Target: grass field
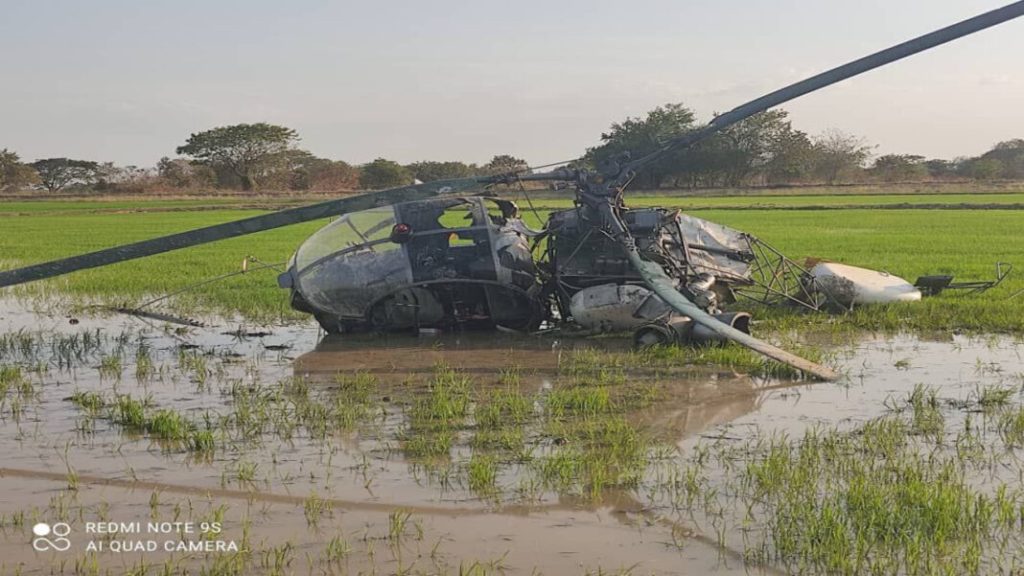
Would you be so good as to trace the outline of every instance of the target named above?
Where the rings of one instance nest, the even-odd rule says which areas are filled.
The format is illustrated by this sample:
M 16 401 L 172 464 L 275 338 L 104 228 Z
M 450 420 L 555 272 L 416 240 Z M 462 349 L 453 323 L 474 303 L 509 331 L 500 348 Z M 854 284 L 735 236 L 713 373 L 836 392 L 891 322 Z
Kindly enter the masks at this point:
M 746 209 L 833 209 L 867 207 L 947 208 L 992 207 L 1024 208 L 1024 191 L 991 190 L 970 192 L 952 191 L 937 193 L 901 191 L 897 193 L 882 194 L 861 188 L 841 193 L 829 193 L 827 189 L 816 188 L 806 191 L 781 193 L 777 190 L 762 194 L 731 194 L 726 191 L 721 195 L 709 196 L 698 191 L 670 190 L 657 192 L 637 191 L 627 196 L 631 206 L 664 206 L 698 210 L 725 208 Z M 117 213 L 141 211 L 170 211 L 227 208 L 276 208 L 323 201 L 325 196 L 294 197 L 280 196 L 233 197 L 206 198 L 126 198 L 118 197 L 48 200 L 0 199 L 0 217 L 36 213 Z M 541 191 L 531 193 L 535 208 L 560 209 L 572 206 L 572 196 L 567 193 Z
M 718 208 L 700 211 L 700 216 L 753 233 L 796 260 L 813 257 L 884 270 L 913 281 L 920 274 L 949 273 L 961 280 L 992 278 L 996 261 L 1024 266 L 1020 257 L 1024 250 L 1024 211 L 995 209 L 932 210 L 906 209 L 779 210 Z M 69 202 L 32 202 L 32 212 L 0 203 L 0 220 L 5 231 L 0 240 L 0 267 L 9 268 L 259 214 L 253 210 L 218 208 L 198 210 L 195 201 L 158 201 L 133 203 L 131 213 L 68 209 Z M 285 262 L 297 246 L 324 222 L 314 222 L 75 274 L 18 290 L 34 292 L 58 286 L 76 301 L 99 300 L 104 302 L 137 301 L 179 289 L 207 278 L 239 270 L 243 259 L 251 255 L 266 263 Z M 1024 296 L 1006 300 L 1024 287 L 1024 275 L 1012 274 L 1002 286 L 983 295 L 969 296 L 946 294 L 919 304 L 861 309 L 838 324 L 823 316 L 812 322 L 866 328 L 939 330 L 1024 331 Z M 178 311 L 212 311 L 265 320 L 298 318 L 287 306 L 286 293 L 276 287 L 273 271 L 266 270 L 228 279 L 177 299 Z M 862 196 L 825 197 L 784 197 L 785 202 L 849 201 Z M 672 198 L 642 196 L 630 199 L 633 206 L 660 202 L 672 206 Z M 918 196 L 921 203 L 960 202 L 958 195 Z M 792 315 L 762 311 L 783 329 Z M 761 202 L 753 198 L 716 198 L 717 203 Z M 534 214 L 526 214 L 531 225 L 539 224 Z M 83 206 L 103 205 L 83 202 Z
M 576 567 L 544 573 L 583 573 L 578 561 L 618 548 L 645 562 L 664 559 L 670 567 L 661 572 L 606 557 L 586 574 L 704 573 L 701 554 L 718 555 L 718 566 L 793 573 L 961 574 L 1019 573 L 1024 565 L 1024 495 L 1019 450 L 1024 444 L 1024 377 L 1019 367 L 1024 311 L 1024 292 L 1024 209 L 874 209 L 861 207 L 793 210 L 724 204 L 697 215 L 756 234 L 794 259 L 823 258 L 890 271 L 912 281 L 920 274 L 950 273 L 962 280 L 991 278 L 997 260 L 1022 267 L 1002 285 L 981 296 L 944 295 L 918 303 L 859 309 L 845 316 L 755 309 L 756 331 L 815 361 L 835 363 L 847 377 L 840 383 L 805 384 L 739 347 L 627 349 L 546 344 L 461 350 L 443 339 L 407 339 L 391 348 L 293 341 L 313 329 L 274 329 L 265 337 L 198 327 L 195 343 L 184 346 L 180 333 L 159 329 L 84 328 L 97 320 L 84 314 L 80 325 L 0 333 L 0 481 L 33 489 L 0 498 L 0 573 L 18 570 L 9 553 L 36 519 L 123 519 L 139 512 L 154 519 L 225 520 L 243 552 L 190 559 L 199 574 L 353 573 L 366 565 L 377 573 L 504 574 L 503 562 L 521 569 L 562 559 Z M 0 270 L 259 214 L 230 198 L 206 202 L 185 200 L 0 203 Z M 50 314 L 92 303 L 138 303 L 241 268 L 244 257 L 282 264 L 322 220 L 12 288 Z M 213 312 L 262 321 L 309 320 L 291 310 L 270 269 L 213 283 L 171 300 L 173 310 L 188 315 Z M 616 511 L 601 529 L 616 529 L 613 547 L 591 538 L 585 519 L 603 508 Z M 553 546 L 547 556 L 509 528 L 519 520 Z M 861 329 L 942 334 L 937 342 L 915 337 L 861 338 Z M 131 573 L 185 573 L 184 566 L 162 558 Z M 129 568 L 105 557 L 75 556 L 76 567 L 90 561 L 119 574 Z M 840 346 L 820 344 L 811 332 L 847 331 Z M 948 336 L 959 331 L 1013 333 L 1013 338 Z M 633 204 L 670 204 L 678 198 L 638 196 Z M 785 196 L 784 202 L 827 202 L 835 197 Z M 920 195 L 921 204 L 937 204 L 956 195 Z M 768 202 L 766 198 L 704 198 L 718 202 Z M 496 568 L 462 568 L 475 557 Z M 526 214 L 532 227 L 545 215 Z M 212 502 L 203 509 L 199 490 Z
M 734 196 L 708 197 L 691 195 L 682 192 L 672 195 L 641 194 L 628 196 L 630 206 L 666 206 L 701 210 L 723 208 L 748 209 L 805 209 L 822 208 L 831 209 L 865 207 L 915 207 L 930 208 L 1009 206 L 1024 207 L 1024 193 L 923 194 L 898 194 L 884 195 L 872 194 L 812 195 L 808 194 L 794 195 Z M 560 199 L 544 198 L 534 202 L 537 207 L 562 208 L 572 206 L 571 198 Z
M 228 208 L 236 208 L 242 206 L 263 206 L 272 207 L 294 204 L 297 200 L 289 198 L 232 198 L 183 199 L 89 199 L 44 201 L 14 200 L 0 201 L 0 215 L 5 216 L 40 213 L 52 214 L 70 212 L 76 213 L 85 212 L 118 212 L 208 209 L 221 207 Z

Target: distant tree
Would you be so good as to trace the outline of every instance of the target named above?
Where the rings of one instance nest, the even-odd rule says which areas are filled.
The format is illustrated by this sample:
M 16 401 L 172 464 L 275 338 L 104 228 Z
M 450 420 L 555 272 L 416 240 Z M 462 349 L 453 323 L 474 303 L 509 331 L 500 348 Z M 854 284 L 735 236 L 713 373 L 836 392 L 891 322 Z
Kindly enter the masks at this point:
M 769 184 L 780 183 L 791 183 L 802 180 L 808 176 L 813 167 L 814 155 L 814 146 L 807 134 L 798 130 L 789 129 L 774 136 L 770 144 L 771 157 L 762 169 L 765 181 Z
M 1000 160 L 992 158 L 974 158 L 964 163 L 961 169 L 961 173 L 971 178 L 979 180 L 994 180 L 1003 177 L 1004 169 L 1004 165 Z
M 602 144 L 587 151 L 585 160 L 596 167 L 618 165 L 628 152 L 634 159 L 653 151 L 668 140 L 695 128 L 695 116 L 693 111 L 678 103 L 669 103 L 651 110 L 645 117 L 630 117 L 619 123 L 613 123 L 608 132 L 601 134 Z M 644 168 L 636 175 L 637 185 L 643 188 L 657 188 L 668 175 L 679 171 L 683 151 L 668 155 Z M 689 167 L 693 168 L 693 162 L 689 162 Z
M 214 170 L 232 175 L 237 178 L 242 190 L 253 190 L 261 178 L 274 171 L 281 159 L 280 155 L 290 149 L 291 145 L 299 139 L 297 132 L 289 128 L 263 123 L 226 126 L 191 134 L 185 145 L 178 147 L 176 153 L 190 156 L 211 166 Z
M 353 190 L 359 187 L 359 170 L 342 161 L 334 161 L 316 156 L 306 150 L 291 149 L 280 154 L 274 163 L 276 167 L 274 173 L 267 178 L 268 182 L 293 190 L 311 190 L 330 191 Z
M 165 156 L 160 159 L 157 164 L 157 170 L 159 177 L 164 180 L 172 186 L 179 188 L 184 188 L 192 185 L 192 165 L 187 159 L 181 158 L 172 159 Z
M 639 171 L 636 180 L 639 187 L 657 188 L 670 179 L 674 186 L 736 186 L 745 184 L 756 178 L 770 182 L 787 181 L 804 177 L 811 163 L 813 146 L 806 134 L 793 129 L 786 110 L 771 110 L 748 118 L 706 139 L 694 146 L 668 154 Z M 587 160 L 596 167 L 619 165 L 627 152 L 633 159 L 648 154 L 672 139 L 697 128 L 694 113 L 680 103 L 659 106 L 642 118 L 628 118 L 620 123 L 613 124 L 609 132 L 602 134 L 603 145 L 588 150 Z
M 190 161 L 184 158 L 174 158 L 162 157 L 157 164 L 157 175 L 168 184 L 177 188 L 200 187 L 213 186 L 216 182 L 216 174 L 210 166 L 194 161 Z
M 360 167 L 360 184 L 363 189 L 370 190 L 390 188 L 410 184 L 413 179 L 409 172 L 402 166 L 396 162 L 378 157 L 376 160 Z
M 99 165 L 95 162 L 63 158 L 50 158 L 35 161 L 30 165 L 37 172 L 41 182 L 50 193 L 55 193 L 72 184 L 88 185 L 94 183 L 98 177 Z
M 814 139 L 814 169 L 817 176 L 829 184 L 834 184 L 842 178 L 862 169 L 864 164 L 871 154 L 871 149 L 862 138 L 835 130 L 829 130 Z
M 1001 163 L 1000 177 L 1019 179 L 1024 178 L 1024 140 L 1020 139 L 1015 139 L 998 143 L 990 150 L 980 157 L 981 160 L 995 160 Z
M 92 186 L 97 191 L 106 192 L 111 191 L 116 188 L 116 184 L 120 178 L 121 169 L 112 162 L 103 162 L 98 164 L 95 174 L 95 178 Z
M 310 189 L 318 191 L 349 191 L 358 189 L 360 185 L 360 173 L 359 169 L 343 161 L 334 161 L 310 175 Z
M 106 191 L 123 193 L 127 192 L 138 193 L 145 192 L 151 185 L 155 184 L 158 176 L 156 170 L 133 165 L 117 166 L 111 162 L 99 163 L 93 188 L 98 191 Z
M 918 180 L 929 175 L 928 169 L 924 162 L 924 156 L 904 154 L 890 154 L 881 156 L 875 160 L 871 170 L 874 175 L 888 182 L 907 181 Z
M 264 185 L 279 188 L 285 188 L 291 190 L 306 190 L 310 188 L 313 176 L 331 164 L 330 159 L 320 158 L 305 150 L 295 149 L 287 149 L 268 159 L 265 168 Z
M 499 174 L 524 171 L 530 168 L 525 160 L 509 155 L 495 155 L 487 164 L 482 167 L 483 172 L 490 174 Z
M 793 130 L 786 111 L 778 109 L 756 114 L 724 130 L 719 136 L 723 141 L 720 146 L 720 152 L 723 156 L 719 162 L 721 168 L 720 183 L 727 186 L 739 186 L 744 184 L 753 172 L 767 169 L 772 163 L 776 164 L 773 168 L 777 173 L 788 172 L 794 173 L 802 171 L 801 162 L 807 162 L 798 155 L 807 151 L 798 149 L 806 140 L 806 135 Z
M 28 185 L 40 182 L 38 173 L 30 166 L 21 162 L 18 154 L 5 148 L 0 151 L 0 190 L 15 189 Z
M 434 161 L 422 161 L 410 164 L 405 167 L 414 178 L 423 182 L 467 177 L 478 173 L 481 169 L 474 165 L 469 165 L 461 162 L 453 161 L 444 162 Z
M 660 172 L 650 172 L 647 180 L 639 179 L 638 185 L 645 187 L 657 187 L 663 184 L 666 178 L 671 178 L 673 187 L 708 187 L 720 185 L 729 171 L 731 163 L 735 160 L 736 151 L 732 143 L 726 138 L 719 134 L 708 138 L 696 145 L 671 155 L 670 159 L 659 161 Z M 647 170 L 641 170 L 642 175 Z
M 923 162 L 923 165 L 927 171 L 927 175 L 931 178 L 946 178 L 955 175 L 956 169 L 956 161 L 951 161 L 940 159 L 931 159 Z

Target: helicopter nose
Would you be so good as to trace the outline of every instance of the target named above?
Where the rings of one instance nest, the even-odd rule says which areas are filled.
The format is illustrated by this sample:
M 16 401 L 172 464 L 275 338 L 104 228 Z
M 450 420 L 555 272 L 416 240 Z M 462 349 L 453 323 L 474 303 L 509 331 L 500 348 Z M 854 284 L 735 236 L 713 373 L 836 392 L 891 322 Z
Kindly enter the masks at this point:
M 277 278 L 277 282 L 279 287 L 289 289 L 294 286 L 294 279 L 292 275 L 290 270 L 280 274 Z

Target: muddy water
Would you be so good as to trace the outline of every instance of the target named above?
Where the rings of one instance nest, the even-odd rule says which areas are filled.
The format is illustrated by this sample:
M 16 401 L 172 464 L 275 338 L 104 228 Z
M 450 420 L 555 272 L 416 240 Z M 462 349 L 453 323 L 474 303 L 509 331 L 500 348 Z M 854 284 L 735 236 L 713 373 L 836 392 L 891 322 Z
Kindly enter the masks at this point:
M 456 573 L 471 566 L 494 573 L 566 574 L 633 569 L 635 573 L 744 572 L 741 538 L 718 534 L 699 518 L 681 516 L 658 498 L 661 482 L 698 444 L 773 432 L 796 434 L 815 424 L 854 424 L 882 413 L 887 397 L 906 395 L 918 382 L 940 387 L 948 397 L 966 396 L 982 384 L 1016 378 L 1023 371 L 1020 344 L 1006 338 L 933 340 L 871 336 L 837 345 L 846 379 L 838 384 L 814 384 L 753 378 L 720 370 L 694 369 L 661 379 L 664 390 L 657 402 L 627 414 L 630 421 L 644 428 L 661 446 L 638 488 L 607 492 L 599 501 L 543 489 L 519 496 L 527 473 L 515 464 L 500 469 L 499 485 L 508 488 L 502 498 L 482 498 L 456 479 L 407 459 L 398 447 L 407 406 L 400 399 L 421 389 L 440 362 L 472 375 L 475 387 L 499 386 L 504 372 L 515 368 L 525 394 L 544 394 L 568 358 L 582 349 L 620 350 L 622 342 L 522 338 L 473 334 L 449 337 L 325 339 L 311 326 L 255 327 L 215 321 L 205 328 L 180 328 L 117 315 L 65 317 L 6 300 L 0 308 L 0 334 L 8 337 L 0 364 L 24 366 L 34 392 L 21 398 L 8 390 L 0 422 L 0 573 L 74 573 L 92 565 L 101 573 L 119 574 L 143 564 L 180 571 L 229 564 L 231 544 L 253 552 L 244 573 Z M 285 438 L 265 433 L 258 442 L 228 442 L 207 458 L 126 432 L 106 418 L 89 419 L 68 398 L 76 392 L 130 394 L 160 408 L 173 408 L 197 422 L 232 413 L 231 390 L 291 379 L 307 381 L 320 392 L 335 389 L 337 374 L 372 373 L 381 385 L 373 396 L 381 411 L 370 424 L 319 441 L 301 434 Z M 32 527 L 36 522 L 66 522 L 71 528 L 69 551 L 34 551 Z M 111 535 L 96 533 L 94 522 L 140 523 L 140 531 Z M 148 530 L 150 521 L 194 522 L 190 529 Z M 178 551 L 177 541 L 200 543 L 205 538 L 214 550 Z M 155 373 L 139 378 L 140 347 Z M 627 386 L 649 377 L 627 373 Z M 455 448 L 457 458 L 469 449 Z

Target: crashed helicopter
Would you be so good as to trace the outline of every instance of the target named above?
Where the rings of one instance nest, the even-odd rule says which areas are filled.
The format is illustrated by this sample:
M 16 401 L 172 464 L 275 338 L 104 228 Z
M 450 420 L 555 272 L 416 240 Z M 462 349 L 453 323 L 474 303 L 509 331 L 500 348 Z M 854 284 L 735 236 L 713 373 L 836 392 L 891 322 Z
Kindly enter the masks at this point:
M 478 196 L 430 199 L 390 205 L 344 215 L 309 238 L 300 247 L 277 282 L 290 290 L 293 308 L 313 315 L 328 333 L 464 327 L 484 327 L 531 331 L 547 320 L 571 318 L 577 325 L 601 331 L 630 329 L 668 318 L 673 310 L 645 285 L 645 280 L 618 249 L 617 240 L 601 232 L 598 217 L 585 204 L 551 214 L 543 230 L 533 231 L 524 224 L 517 205 L 506 199 Z M 721 225 L 660 207 L 619 211 L 625 225 L 648 259 L 659 258 L 689 299 L 721 321 L 748 333 L 746 314 L 720 314 L 719 304 L 735 302 L 737 294 L 766 302 L 791 301 L 815 309 L 823 292 L 806 271 L 754 237 Z M 699 340 L 717 340 L 715 333 L 680 331 Z
M 660 208 L 629 209 L 623 195 L 638 170 L 672 152 L 689 147 L 749 117 L 809 93 L 895 61 L 1024 15 L 1022 0 L 877 52 L 759 97 L 718 116 L 702 128 L 674 137 L 639 159 L 625 155 L 594 170 L 567 166 L 544 172 L 515 173 L 430 182 L 327 201 L 7 271 L 0 272 L 0 288 L 307 221 L 341 216 L 300 246 L 279 283 L 290 290 L 294 307 L 312 313 L 328 331 L 339 332 L 364 328 L 472 324 L 529 330 L 557 311 L 560 318 L 600 324 L 627 313 L 640 344 L 684 339 L 733 341 L 820 379 L 836 379 L 834 371 L 750 336 L 747 314 L 721 314 L 720 305 L 739 294 L 761 300 L 782 299 L 813 307 L 832 290 L 818 276 L 856 282 L 883 294 L 892 289 L 907 299 L 921 296 L 907 283 L 865 270 L 844 271 L 826 264 L 819 275 L 809 274 L 756 238 L 716 224 Z M 478 196 L 483 188 L 529 181 L 560 182 L 575 191 L 575 208 L 551 214 L 543 231 L 528 230 L 512 202 Z

